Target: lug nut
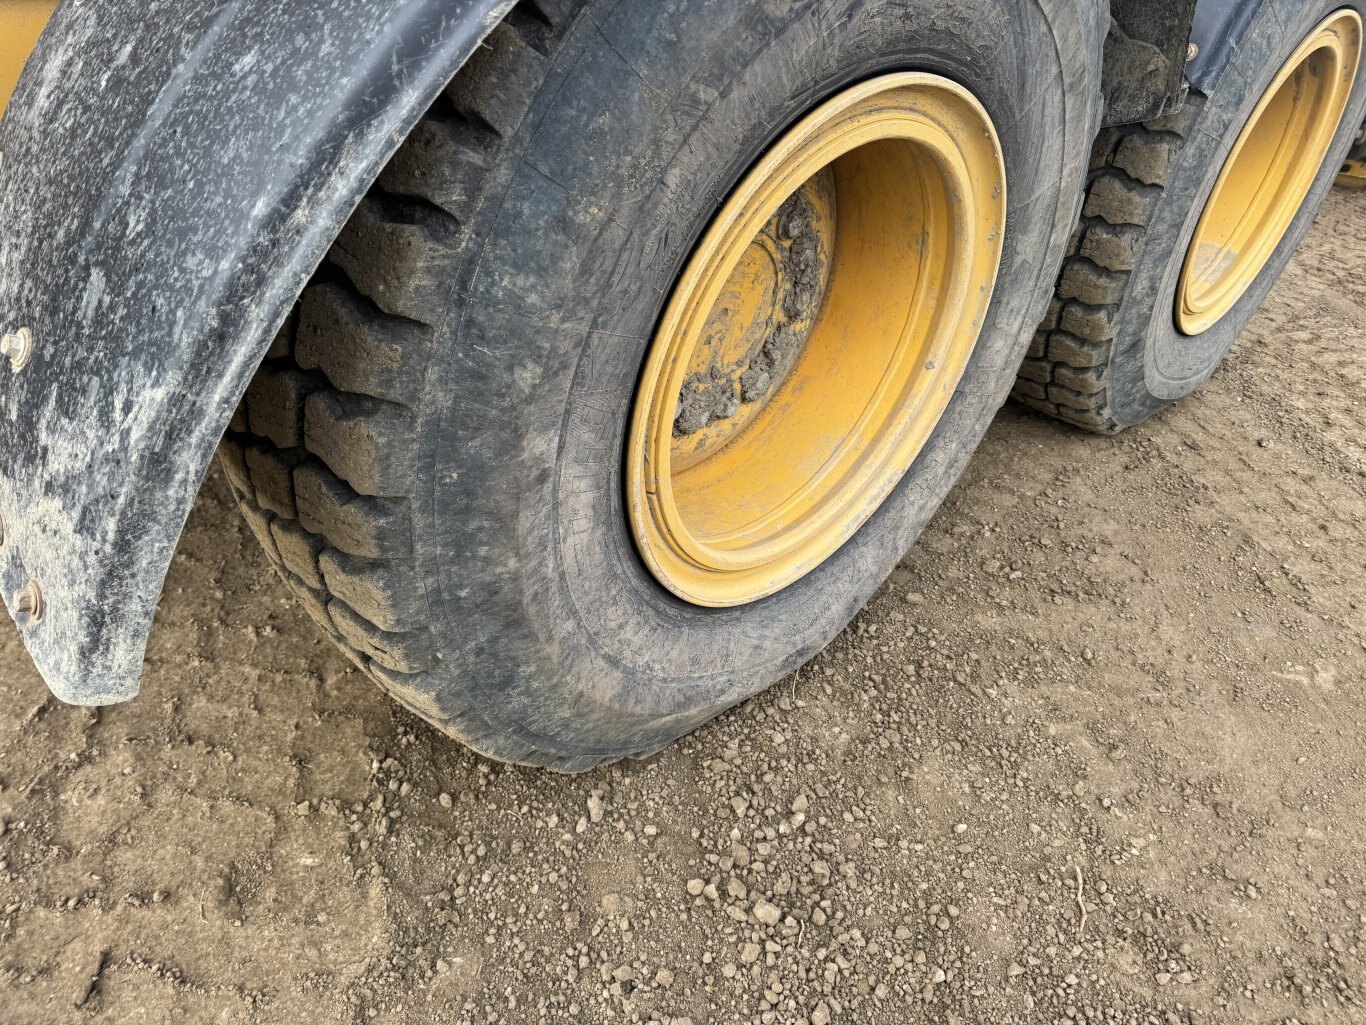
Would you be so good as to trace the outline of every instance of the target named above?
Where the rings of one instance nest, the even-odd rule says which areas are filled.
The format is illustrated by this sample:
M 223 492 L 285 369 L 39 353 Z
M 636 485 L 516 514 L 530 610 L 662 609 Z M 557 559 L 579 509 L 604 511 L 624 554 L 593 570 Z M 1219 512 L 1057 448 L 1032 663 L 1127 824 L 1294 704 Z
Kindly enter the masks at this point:
M 42 589 L 36 580 L 31 580 L 14 596 L 13 603 L 17 615 L 25 615 L 29 617 L 29 625 L 35 625 L 42 620 L 44 610 Z
M 26 327 L 21 327 L 17 331 L 6 333 L 0 339 L 0 356 L 7 357 L 10 361 L 13 372 L 18 373 L 28 362 L 32 353 L 33 345 L 33 336 L 31 330 Z

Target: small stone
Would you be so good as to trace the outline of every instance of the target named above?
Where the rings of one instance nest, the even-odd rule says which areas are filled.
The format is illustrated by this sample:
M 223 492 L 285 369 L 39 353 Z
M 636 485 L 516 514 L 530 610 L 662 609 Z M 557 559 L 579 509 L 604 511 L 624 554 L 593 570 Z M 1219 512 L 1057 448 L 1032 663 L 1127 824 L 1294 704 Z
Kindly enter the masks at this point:
M 744 964 L 753 964 L 760 957 L 761 949 L 758 944 L 753 942 L 746 942 L 742 947 L 739 955 L 740 961 Z
M 695 878 L 688 881 L 686 885 L 687 892 L 692 896 L 697 896 L 701 895 L 705 886 L 705 881 L 699 878 Z
M 595 824 L 601 822 L 605 813 L 605 803 L 599 793 L 595 792 L 590 794 L 587 800 L 587 806 L 590 822 Z
M 946 978 L 946 974 L 942 968 L 936 968 L 931 977 L 931 984 L 936 985 L 943 983 Z
M 672 987 L 675 978 L 674 973 L 670 970 L 662 967 L 655 975 L 655 983 L 659 986 L 666 989 Z
M 446 792 L 442 792 L 438 797 L 438 801 L 441 807 L 448 809 L 452 807 L 453 800 L 450 794 Z
M 1015 978 L 1025 973 L 1025 969 L 1016 962 L 1012 962 L 1007 968 L 1007 974 L 1008 978 Z
M 754 909 L 755 918 L 762 923 L 769 926 L 776 926 L 781 919 L 781 913 L 779 908 L 764 898 L 760 898 L 755 904 Z
M 828 1025 L 831 1020 L 831 1012 L 829 1006 L 822 1000 L 812 1012 L 810 1018 L 811 1025 Z
M 967 831 L 969 825 L 961 822 L 954 825 L 953 830 L 954 834 L 961 834 Z

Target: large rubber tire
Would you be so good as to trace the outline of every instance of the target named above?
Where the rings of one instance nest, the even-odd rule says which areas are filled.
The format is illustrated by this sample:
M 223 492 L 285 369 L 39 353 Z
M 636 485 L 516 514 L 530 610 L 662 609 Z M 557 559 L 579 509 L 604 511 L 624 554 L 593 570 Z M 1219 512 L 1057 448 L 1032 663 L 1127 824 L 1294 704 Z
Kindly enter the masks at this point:
M 1209 379 L 1275 284 L 1312 223 L 1361 124 L 1366 101 L 1362 70 L 1326 162 L 1281 243 L 1234 308 L 1212 327 L 1195 337 L 1178 332 L 1174 313 L 1178 284 L 1191 238 L 1228 155 L 1253 110 L 1280 69 L 1310 31 L 1329 14 L 1344 7 L 1360 8 L 1359 0 L 1268 0 L 1256 15 L 1208 96 L 1193 89 L 1182 110 L 1154 121 L 1103 130 L 1096 139 L 1082 214 L 1057 285 L 1056 295 L 1020 369 L 1013 397 L 1029 406 L 1091 431 L 1112 434 L 1142 421 L 1198 389 Z
M 827 13 L 827 4 L 537 0 L 519 4 L 426 116 L 349 222 L 257 376 L 224 444 L 223 459 L 252 529 L 322 627 L 398 701 L 489 757 L 574 771 L 656 749 L 781 678 L 826 645 L 884 580 L 955 482 L 1007 391 L 1032 327 L 1042 315 L 1076 212 L 1098 109 L 1102 17 L 1087 0 L 869 0 Z M 731 187 L 779 132 L 832 92 L 887 70 L 938 71 L 973 89 L 997 124 L 1009 179 L 1006 249 L 986 327 L 959 388 L 928 445 L 880 510 L 832 557 L 797 583 L 762 601 L 723 610 L 678 601 L 645 571 L 628 530 L 622 483 L 625 423 L 653 325 L 690 249 Z

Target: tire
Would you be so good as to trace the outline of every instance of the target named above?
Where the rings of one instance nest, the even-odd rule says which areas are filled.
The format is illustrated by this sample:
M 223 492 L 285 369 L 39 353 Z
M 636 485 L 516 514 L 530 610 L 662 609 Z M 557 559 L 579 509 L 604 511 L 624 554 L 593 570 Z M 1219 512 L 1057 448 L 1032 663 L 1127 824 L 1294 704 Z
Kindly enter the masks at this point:
M 390 694 L 427 721 L 491 758 L 570 771 L 654 751 L 781 678 L 825 646 L 881 584 L 946 495 L 1005 397 L 1031 328 L 1042 315 L 1079 202 L 1087 150 L 1097 125 L 1102 17 L 1084 0 L 872 0 L 828 17 L 820 5 L 538 1 L 518 5 L 413 132 L 342 233 L 250 387 L 222 447 L 222 459 L 247 519 L 274 563 L 324 630 Z M 628 411 L 655 321 L 687 254 L 730 189 L 779 132 L 832 92 L 888 70 L 938 71 L 970 88 L 997 124 L 1010 186 L 1004 254 L 986 325 L 959 387 L 920 456 L 874 515 L 831 558 L 780 592 L 737 608 L 704 608 L 678 600 L 645 571 L 625 522 L 622 456 Z
M 1087 430 L 1112 434 L 1144 420 L 1198 389 L 1209 379 L 1270 291 L 1308 230 L 1362 121 L 1366 90 L 1361 89 L 1362 69 L 1325 160 L 1288 230 L 1242 296 L 1217 323 L 1195 336 L 1180 332 L 1174 311 L 1187 251 L 1228 156 L 1258 102 L 1301 41 L 1330 13 L 1359 4 L 1325 0 L 1306 3 L 1269 0 L 1258 12 L 1208 96 L 1192 88 L 1183 109 L 1154 121 L 1103 130 L 1094 145 L 1084 207 L 1047 314 L 1034 338 L 1012 394 L 1024 404 Z

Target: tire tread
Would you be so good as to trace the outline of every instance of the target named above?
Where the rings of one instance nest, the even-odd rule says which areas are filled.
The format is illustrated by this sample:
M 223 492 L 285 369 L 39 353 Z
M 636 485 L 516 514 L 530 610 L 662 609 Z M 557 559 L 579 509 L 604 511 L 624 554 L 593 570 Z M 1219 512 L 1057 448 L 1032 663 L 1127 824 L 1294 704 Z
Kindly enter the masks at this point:
M 1115 357 L 1119 324 L 1127 317 L 1132 273 L 1141 257 L 1148 225 L 1163 195 L 1176 160 L 1204 99 L 1194 92 L 1180 110 L 1153 121 L 1102 130 L 1094 142 L 1078 231 L 1060 272 L 1053 302 L 1018 376 L 1011 395 L 1023 405 L 1096 433 L 1114 434 L 1125 426 L 1110 402 L 1111 366 Z

